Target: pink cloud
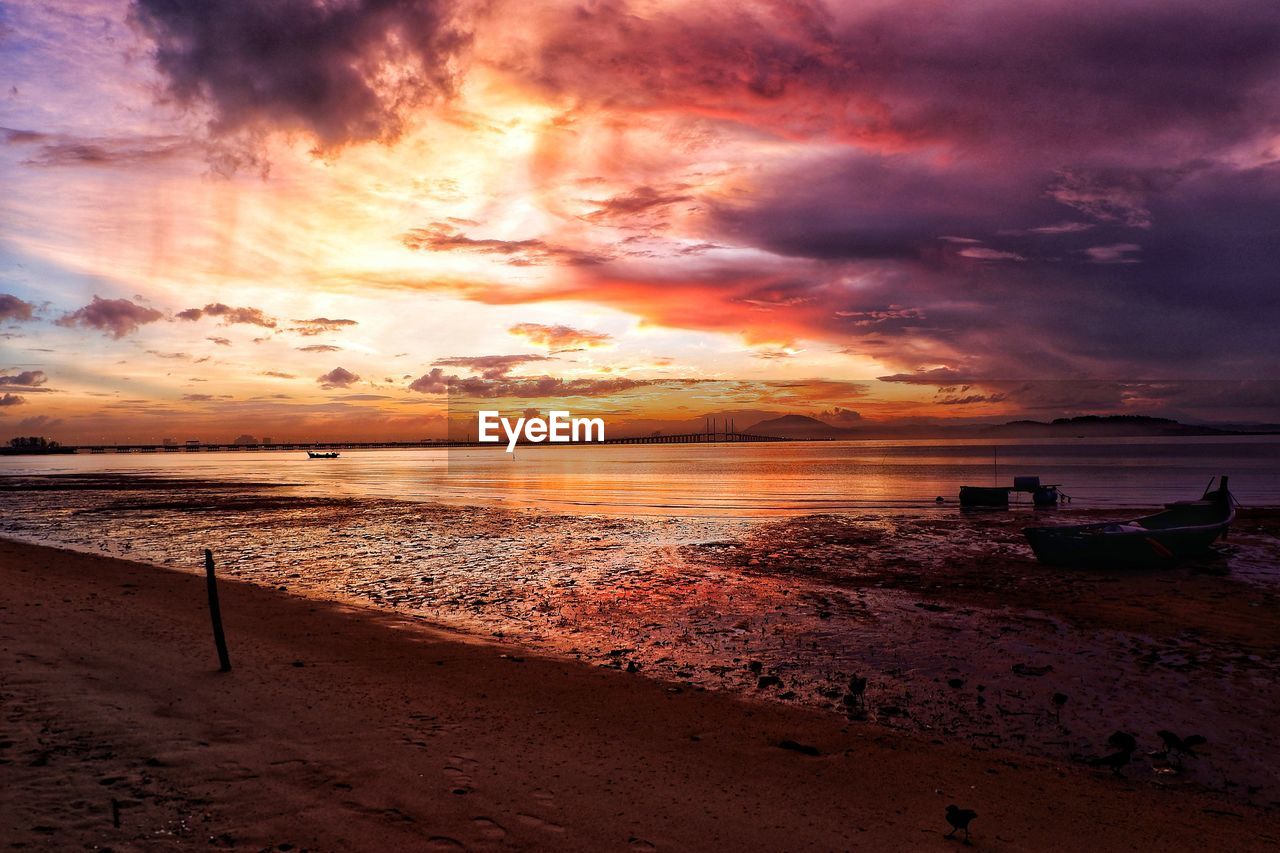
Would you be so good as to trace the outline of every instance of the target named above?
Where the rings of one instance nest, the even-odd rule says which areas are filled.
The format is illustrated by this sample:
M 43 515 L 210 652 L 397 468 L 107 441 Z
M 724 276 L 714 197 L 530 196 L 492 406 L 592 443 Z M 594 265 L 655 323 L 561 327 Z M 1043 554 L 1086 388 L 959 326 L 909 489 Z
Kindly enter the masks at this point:
M 118 339 L 133 333 L 142 325 L 162 320 L 164 315 L 158 310 L 137 304 L 127 299 L 104 299 L 94 294 L 91 304 L 66 314 L 56 321 L 57 325 L 67 327 L 77 326 L 99 330 L 112 337 Z

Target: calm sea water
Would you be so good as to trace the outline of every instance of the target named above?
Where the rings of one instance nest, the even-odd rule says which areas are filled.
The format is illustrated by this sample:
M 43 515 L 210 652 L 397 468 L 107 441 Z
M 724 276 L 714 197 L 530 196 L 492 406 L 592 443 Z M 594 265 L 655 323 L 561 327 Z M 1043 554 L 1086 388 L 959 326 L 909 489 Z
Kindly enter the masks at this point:
M 1213 475 L 1230 474 L 1232 490 L 1245 506 L 1280 506 L 1280 436 L 1227 437 L 1039 440 L 816 442 L 772 444 L 670 445 L 520 448 L 514 456 L 497 449 L 347 450 L 338 460 L 309 460 L 302 451 L 255 451 L 214 453 L 120 454 L 0 458 L 0 475 L 71 473 L 150 474 L 198 479 L 296 484 L 299 493 L 547 509 L 562 513 L 657 515 L 745 515 L 870 509 L 928 511 L 940 495 L 953 507 L 960 485 L 1009 484 L 1015 475 L 1039 475 L 1043 482 L 1059 484 L 1077 507 L 1142 507 L 1197 496 Z

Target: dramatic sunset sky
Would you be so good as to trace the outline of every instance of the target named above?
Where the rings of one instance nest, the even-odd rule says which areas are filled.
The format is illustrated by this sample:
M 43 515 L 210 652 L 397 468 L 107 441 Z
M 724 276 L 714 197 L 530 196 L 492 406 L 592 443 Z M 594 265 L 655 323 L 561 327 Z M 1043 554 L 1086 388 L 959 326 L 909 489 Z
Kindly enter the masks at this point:
M 508 0 L 0 0 L 0 438 L 33 432 L 71 441 L 227 440 L 243 432 L 280 438 L 419 438 L 451 388 L 519 407 L 557 397 L 616 395 L 664 378 L 785 380 L 791 409 L 852 419 L 1048 417 L 1085 412 L 1136 412 L 1235 422 L 1276 418 L 1280 332 L 1280 5 L 1273 0 L 1017 0 L 817 2 L 512 2 Z

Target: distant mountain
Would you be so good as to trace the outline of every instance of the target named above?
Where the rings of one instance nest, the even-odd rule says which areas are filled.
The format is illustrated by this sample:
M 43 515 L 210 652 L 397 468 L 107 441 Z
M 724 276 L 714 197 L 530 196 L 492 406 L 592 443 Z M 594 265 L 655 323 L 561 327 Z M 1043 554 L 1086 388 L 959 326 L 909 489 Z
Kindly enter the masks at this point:
M 808 416 L 791 414 L 755 422 L 741 432 L 794 439 L 831 440 L 902 438 L 1069 438 L 1078 437 L 1195 436 L 1231 435 L 1252 431 L 1185 424 L 1166 418 L 1130 415 L 1102 416 L 1092 415 L 1056 419 L 1052 421 L 1018 420 L 1001 424 L 889 423 L 863 422 L 853 428 L 839 428 Z
M 786 415 L 758 422 L 744 429 L 743 433 L 797 439 L 831 439 L 852 438 L 860 436 L 860 431 L 838 428 L 808 416 L 792 414 Z
M 1184 424 L 1172 419 L 1146 416 L 1130 415 L 1100 416 L 1091 415 L 1056 419 L 1050 422 L 1020 420 L 987 427 L 984 434 L 1012 437 L 1084 436 L 1089 437 L 1168 436 L 1227 435 L 1233 431 L 1211 427 Z

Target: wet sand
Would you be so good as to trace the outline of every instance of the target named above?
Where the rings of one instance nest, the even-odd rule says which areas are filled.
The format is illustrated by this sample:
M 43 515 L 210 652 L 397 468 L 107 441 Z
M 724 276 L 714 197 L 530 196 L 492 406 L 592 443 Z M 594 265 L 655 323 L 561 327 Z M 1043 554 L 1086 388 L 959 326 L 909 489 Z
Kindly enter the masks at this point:
M 1013 512 L 959 513 L 952 517 L 887 519 L 863 516 L 809 515 L 762 524 L 741 540 L 686 548 L 686 555 L 708 563 L 776 576 L 806 577 L 846 589 L 893 589 L 964 605 L 1032 611 L 1053 615 L 1081 628 L 1123 630 L 1161 638 L 1190 635 L 1237 646 L 1250 653 L 1280 650 L 1280 513 L 1279 509 L 1243 509 L 1226 542 L 1207 557 L 1175 567 L 1118 570 L 1077 568 L 1067 570 L 1043 567 L 1031 555 L 1020 530 L 1027 525 L 1115 519 L 1117 511 L 1090 510 L 1073 514 L 1067 519 Z
M 42 849 L 88 846 L 355 849 L 952 849 L 942 811 L 949 802 L 975 809 L 974 844 L 978 849 L 1262 849 L 1280 842 L 1280 824 L 1272 814 L 1201 790 L 1167 789 L 1085 767 L 858 724 L 813 709 L 763 702 L 529 652 L 439 628 L 405 615 L 343 606 L 225 579 L 221 592 L 234 671 L 217 674 L 200 576 L 102 557 L 0 540 L 0 671 L 5 708 L 0 730 L 0 833 L 13 844 Z M 780 747 L 784 741 L 817 750 L 818 756 Z

